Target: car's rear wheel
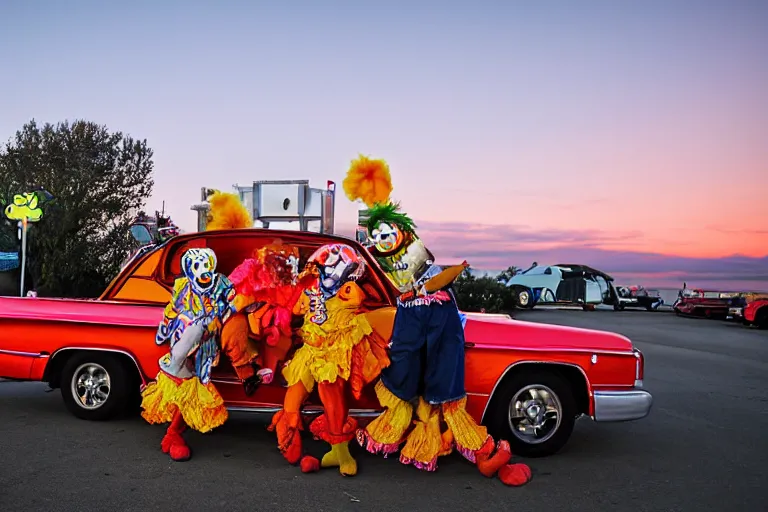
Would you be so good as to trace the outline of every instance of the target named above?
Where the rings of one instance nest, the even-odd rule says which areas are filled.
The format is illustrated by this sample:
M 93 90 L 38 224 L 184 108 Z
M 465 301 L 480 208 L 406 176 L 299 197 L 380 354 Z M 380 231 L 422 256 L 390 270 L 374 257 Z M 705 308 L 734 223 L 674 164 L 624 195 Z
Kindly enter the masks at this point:
M 514 376 L 504 384 L 498 396 L 493 398 L 492 418 L 487 422 L 492 434 L 496 437 L 508 440 L 514 454 L 529 457 L 541 457 L 555 454 L 566 444 L 572 433 L 578 412 L 576 402 L 569 383 L 559 375 L 551 371 L 539 370 L 523 372 Z
M 133 380 L 120 359 L 111 354 L 93 352 L 74 355 L 66 363 L 61 371 L 60 387 L 65 406 L 76 417 L 87 420 L 100 421 L 112 418 L 124 411 L 131 402 L 131 384 Z

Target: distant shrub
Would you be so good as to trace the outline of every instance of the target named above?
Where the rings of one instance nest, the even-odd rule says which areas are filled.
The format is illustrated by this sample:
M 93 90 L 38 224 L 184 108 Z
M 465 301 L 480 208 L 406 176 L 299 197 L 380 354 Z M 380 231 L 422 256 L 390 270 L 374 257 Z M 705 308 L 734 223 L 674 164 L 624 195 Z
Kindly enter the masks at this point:
M 476 277 L 467 270 L 461 274 L 455 282 L 453 287 L 458 306 L 462 311 L 494 313 L 508 312 L 514 309 L 515 301 L 510 289 L 496 278 L 490 277 Z

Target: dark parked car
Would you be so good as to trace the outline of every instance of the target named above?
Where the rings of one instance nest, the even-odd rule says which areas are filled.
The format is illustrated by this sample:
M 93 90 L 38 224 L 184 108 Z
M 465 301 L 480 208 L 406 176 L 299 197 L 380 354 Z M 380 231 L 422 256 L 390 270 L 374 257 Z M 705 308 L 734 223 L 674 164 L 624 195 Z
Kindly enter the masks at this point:
M 626 308 L 643 308 L 649 311 L 656 311 L 664 302 L 658 291 L 654 291 L 648 290 L 641 286 L 617 286 L 616 291 L 618 295 L 618 310 L 622 310 Z

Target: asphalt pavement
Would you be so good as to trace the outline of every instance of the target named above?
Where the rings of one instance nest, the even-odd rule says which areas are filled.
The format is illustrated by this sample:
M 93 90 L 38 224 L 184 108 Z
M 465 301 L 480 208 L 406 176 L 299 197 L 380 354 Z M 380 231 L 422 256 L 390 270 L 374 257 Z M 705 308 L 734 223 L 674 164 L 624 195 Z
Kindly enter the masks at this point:
M 523 488 L 508 488 L 495 479 L 484 479 L 471 465 L 454 455 L 441 462 L 438 472 L 430 475 L 398 463 L 396 458 L 384 459 L 356 451 L 360 468 L 358 476 L 346 479 L 333 470 L 307 475 L 286 464 L 276 449 L 274 435 L 265 431 L 268 419 L 233 413 L 229 422 L 209 435 L 188 434 L 195 457 L 187 463 L 174 463 L 158 450 L 164 427 L 147 425 L 138 417 L 103 423 L 79 421 L 66 411 L 58 390 L 48 393 L 44 384 L 0 381 L 0 511 L 208 510 L 227 511 L 458 511 L 462 510 L 645 511 L 765 511 L 768 498 L 768 483 L 764 460 L 768 452 L 768 333 L 718 321 L 678 318 L 669 313 L 636 311 L 557 311 L 535 310 L 517 314 L 518 319 L 614 331 L 629 336 L 646 355 L 645 383 L 656 401 L 649 417 L 632 423 L 596 424 L 587 419 L 580 420 L 567 447 L 554 457 L 526 461 L 533 467 L 534 479 Z M 320 456 L 325 446 L 309 441 L 310 451 Z

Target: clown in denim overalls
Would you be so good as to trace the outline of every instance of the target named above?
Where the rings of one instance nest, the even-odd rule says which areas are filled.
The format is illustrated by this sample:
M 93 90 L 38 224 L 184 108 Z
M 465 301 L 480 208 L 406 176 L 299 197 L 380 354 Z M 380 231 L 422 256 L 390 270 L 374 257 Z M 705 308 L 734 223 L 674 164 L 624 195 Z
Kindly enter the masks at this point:
M 466 394 L 464 384 L 464 338 L 463 321 L 450 286 L 466 265 L 442 269 L 434 263 L 434 257 L 416 234 L 414 222 L 390 199 L 389 169 L 385 162 L 362 157 L 353 162 L 343 186 L 350 200 L 362 199 L 368 207 L 360 221 L 371 241 L 369 249 L 400 293 L 390 347 L 390 365 L 382 371 L 375 389 L 384 412 L 364 429 L 358 430 L 357 437 L 360 444 L 372 453 L 392 454 L 400 450 L 400 461 L 428 471 L 436 470 L 438 457 L 449 454 L 454 448 L 489 477 L 497 474 L 508 485 L 521 485 L 530 479 L 530 469 L 523 464 L 508 464 L 512 452 L 507 441 L 495 442 L 484 427 L 477 424 L 466 410 Z

